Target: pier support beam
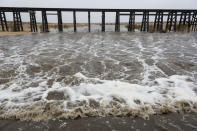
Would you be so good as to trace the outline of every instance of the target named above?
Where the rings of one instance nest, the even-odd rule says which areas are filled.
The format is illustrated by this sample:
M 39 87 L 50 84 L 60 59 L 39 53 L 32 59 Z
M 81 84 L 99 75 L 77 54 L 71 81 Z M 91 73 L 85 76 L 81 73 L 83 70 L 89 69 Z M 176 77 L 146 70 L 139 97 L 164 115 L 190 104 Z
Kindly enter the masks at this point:
M 106 12 L 102 11 L 102 32 L 105 32 L 105 13 Z
M 116 15 L 115 28 L 115 32 L 120 32 L 120 14 L 117 10 Z
M 73 11 L 73 20 L 74 32 L 78 31 L 77 30 L 76 23 L 76 11 Z
M 8 31 L 8 27 L 6 18 L 5 13 L 6 12 L 0 12 L 0 19 L 2 31 Z
M 8 27 L 6 18 L 5 13 L 6 12 L 1 12 L 0 10 L 0 19 L 2 31 L 8 31 Z
M 31 32 L 38 32 L 36 19 L 35 12 L 36 11 L 29 11 L 30 19 L 30 24 Z
M 157 11 L 159 12 L 156 12 L 154 23 L 154 31 L 163 31 L 163 12 L 161 11 Z
M 192 28 L 192 31 L 196 32 L 197 30 L 197 12 L 193 12 L 191 24 Z
M 63 31 L 62 18 L 62 14 L 60 10 L 57 11 L 58 21 L 58 28 L 59 32 L 62 32 Z
M 130 12 L 129 19 L 128 31 L 131 32 L 132 30 L 132 33 L 135 29 L 135 12 Z
M 15 32 L 19 31 L 23 31 L 23 28 L 21 16 L 20 12 L 17 11 L 13 11 L 13 16 L 14 26 L 14 30 Z
M 90 16 L 91 18 L 90 13 L 90 11 L 88 11 L 88 30 L 90 33 L 91 29 L 91 21 Z
M 179 29 L 180 31 L 182 26 L 186 26 L 187 24 L 187 29 L 189 33 L 191 26 L 191 12 L 182 12 L 180 18 L 178 29 Z
M 144 13 L 143 11 L 143 16 L 142 20 L 141 31 L 147 31 L 148 33 L 149 29 L 149 12 L 145 11 Z
M 179 25 L 179 29 L 181 25 L 186 25 L 187 16 L 187 12 L 182 12 L 180 18 Z
M 166 26 L 166 31 L 172 31 L 172 30 L 176 32 L 177 20 L 177 12 L 176 11 L 172 11 L 168 13 L 167 21 Z
M 49 32 L 48 26 L 48 22 L 47 18 L 46 11 L 42 11 L 42 31 L 45 32 Z

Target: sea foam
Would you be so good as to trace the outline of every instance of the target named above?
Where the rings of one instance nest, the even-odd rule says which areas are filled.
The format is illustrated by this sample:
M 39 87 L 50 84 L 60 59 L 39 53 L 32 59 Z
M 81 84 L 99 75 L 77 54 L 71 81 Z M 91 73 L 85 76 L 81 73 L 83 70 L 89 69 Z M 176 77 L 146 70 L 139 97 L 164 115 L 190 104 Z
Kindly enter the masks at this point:
M 185 76 L 181 76 L 175 75 L 168 78 L 159 78 L 153 81 L 148 85 L 131 84 L 127 82 L 116 80 L 101 80 L 97 78 L 89 78 L 80 73 L 74 74 L 74 78 L 81 82 L 79 85 L 67 86 L 59 82 L 54 82 L 51 88 L 46 89 L 45 86 L 46 82 L 41 82 L 40 87 L 34 88 L 29 88 L 18 92 L 12 90 L 18 88 L 16 84 L 14 84 L 8 88 L 0 90 L 0 105 L 1 109 L 0 118 L 14 118 L 28 120 L 41 120 L 63 118 L 72 118 L 92 116 L 138 116 L 146 117 L 151 114 L 156 114 L 172 112 L 193 112 L 197 111 L 197 94 L 196 96 L 197 87 L 190 77 Z M 35 97 L 40 97 L 39 101 L 35 101 Z M 49 94 L 52 93 L 52 98 L 49 99 Z M 53 97 L 57 94 L 57 98 Z M 28 95 L 32 96 L 34 97 L 28 97 Z

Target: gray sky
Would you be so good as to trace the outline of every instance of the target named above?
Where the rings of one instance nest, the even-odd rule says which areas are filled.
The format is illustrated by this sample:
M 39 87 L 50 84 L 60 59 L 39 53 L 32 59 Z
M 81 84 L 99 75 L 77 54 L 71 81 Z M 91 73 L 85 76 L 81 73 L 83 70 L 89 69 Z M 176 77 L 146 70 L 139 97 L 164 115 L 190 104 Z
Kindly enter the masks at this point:
M 197 8 L 197 0 L 0 0 L 1 2 L 0 1 L 1 6 L 17 6 L 22 7 L 20 6 L 37 7 L 55 7 L 76 8 L 74 7 L 79 8 L 176 8 L 193 9 Z
M 154 9 L 158 8 L 163 9 L 197 9 L 197 0 L 0 0 L 0 6 L 9 6 L 9 7 L 13 6 L 18 7 L 49 7 L 70 8 L 121 8 L 134 9 L 141 8 Z M 77 16 L 77 20 L 81 22 L 87 22 L 87 13 L 78 13 Z M 64 22 L 72 22 L 72 14 L 70 13 L 65 13 L 64 12 L 63 17 Z M 101 15 L 98 13 L 93 13 L 92 18 L 93 22 L 97 22 L 101 21 L 100 19 Z M 108 15 L 108 16 L 106 21 L 110 22 L 114 21 L 114 14 L 105 14 Z M 57 21 L 55 16 L 49 16 L 49 21 L 53 22 Z M 25 21 L 29 19 L 27 15 L 23 15 L 24 22 Z M 121 20 L 126 22 L 128 18 L 122 18 Z M 10 14 L 8 19 L 12 19 Z M 39 13 L 37 13 L 39 20 Z

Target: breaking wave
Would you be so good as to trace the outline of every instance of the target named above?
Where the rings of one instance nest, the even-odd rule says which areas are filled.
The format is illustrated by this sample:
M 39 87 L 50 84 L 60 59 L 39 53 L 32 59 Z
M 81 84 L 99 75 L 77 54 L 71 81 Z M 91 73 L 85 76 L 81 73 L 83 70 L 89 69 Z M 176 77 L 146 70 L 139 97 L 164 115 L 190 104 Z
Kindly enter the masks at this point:
M 10 118 L 26 120 L 32 120 L 63 119 L 67 119 L 69 118 L 74 119 L 79 117 L 98 116 L 139 116 L 147 118 L 151 114 L 161 114 L 171 112 L 197 112 L 197 86 L 193 83 L 191 78 L 184 76 L 173 75 L 168 78 L 159 78 L 155 80 L 149 85 L 144 85 L 132 84 L 125 82 L 119 81 L 101 80 L 97 78 L 88 78 L 81 74 L 82 73 L 78 73 L 73 76 L 73 82 L 78 83 L 78 85 L 72 86 L 66 86 L 59 82 L 54 82 L 50 88 L 46 90 L 46 86 L 47 82 L 43 82 L 39 87 L 33 88 L 29 88 L 19 92 L 20 89 L 21 88 L 14 84 L 6 89 L 1 89 L 0 94 L 4 94 L 0 96 L 1 103 L 0 108 L 1 109 L 0 116 L 2 118 Z M 29 100 L 27 96 L 31 97 Z M 27 98 L 28 100 L 23 99 Z

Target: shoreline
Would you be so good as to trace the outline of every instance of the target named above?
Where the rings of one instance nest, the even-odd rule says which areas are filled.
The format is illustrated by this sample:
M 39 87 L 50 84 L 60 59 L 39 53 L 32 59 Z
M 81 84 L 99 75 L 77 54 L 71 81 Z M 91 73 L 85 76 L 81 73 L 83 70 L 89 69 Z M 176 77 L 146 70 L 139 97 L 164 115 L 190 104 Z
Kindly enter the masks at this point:
M 28 32 L 25 31 L 21 32 L 0 32 L 0 36 L 8 36 L 21 35 L 32 34 L 34 32 Z
M 161 131 L 168 130 L 174 130 L 172 131 L 181 130 L 188 130 L 190 131 L 197 130 L 197 113 L 182 114 L 174 113 L 169 113 L 171 114 L 157 115 L 152 115 L 149 120 L 146 120 L 142 118 L 138 117 L 91 117 L 83 118 L 72 120 L 71 119 L 65 120 L 55 120 L 36 122 L 30 121 L 8 120 L 4 120 L 0 119 L 0 130 L 3 131 L 13 131 L 17 130 L 24 131 L 26 130 L 31 131 L 40 131 L 44 130 L 51 131 L 49 130 L 64 131 L 62 130 L 70 131 L 74 131 L 72 130 L 79 131 L 85 130 L 96 131 L 101 131 L 99 130 L 106 131 L 111 130 L 116 131 L 137 130 L 144 130 L 148 131 L 155 130 Z

